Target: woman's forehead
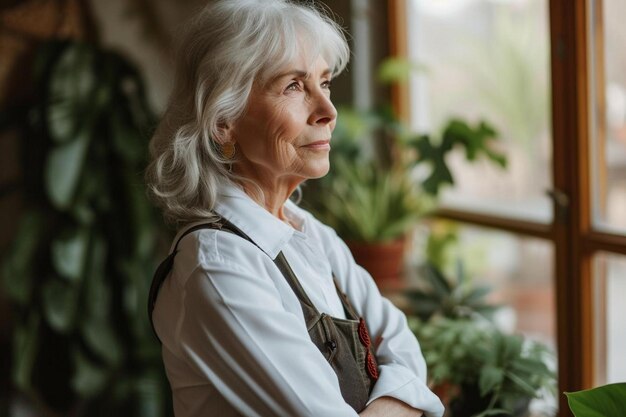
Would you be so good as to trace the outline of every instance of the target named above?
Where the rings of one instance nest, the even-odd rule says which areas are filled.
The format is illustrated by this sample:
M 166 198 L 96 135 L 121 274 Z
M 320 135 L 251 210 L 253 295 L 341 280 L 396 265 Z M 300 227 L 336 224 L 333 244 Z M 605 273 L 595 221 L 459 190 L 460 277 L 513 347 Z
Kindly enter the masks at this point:
M 329 75 L 332 71 L 324 57 L 318 54 L 316 57 L 312 58 L 305 55 L 302 55 L 275 68 L 267 74 L 265 78 L 269 81 L 288 76 L 296 76 L 299 78 L 307 78 L 311 76 L 324 76 Z

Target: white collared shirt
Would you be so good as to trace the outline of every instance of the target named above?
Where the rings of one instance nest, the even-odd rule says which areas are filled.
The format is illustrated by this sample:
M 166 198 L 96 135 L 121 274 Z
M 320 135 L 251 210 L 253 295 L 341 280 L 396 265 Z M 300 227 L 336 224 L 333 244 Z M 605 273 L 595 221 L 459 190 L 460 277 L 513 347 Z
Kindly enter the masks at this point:
M 354 262 L 349 250 L 336 233 L 290 201 L 285 204 L 285 213 L 299 231 L 282 222 L 235 187 L 224 187 L 214 210 L 249 236 L 259 247 L 234 234 L 208 229 L 192 232 L 181 240 L 172 271 L 160 289 L 153 315 L 154 325 L 161 340 L 164 364 L 173 393 L 174 409 L 176 417 L 284 416 L 353 417 L 358 415 L 342 398 L 336 374 L 309 337 L 300 302 L 272 260 L 282 251 L 305 291 L 318 310 L 336 317 L 346 318 L 332 279 L 333 272 L 342 291 L 346 293 L 358 314 L 365 318 L 373 341 L 380 340 L 375 352 L 379 367 L 379 378 L 374 387 L 368 403 L 382 396 L 391 396 L 425 412 L 427 417 L 440 417 L 443 413 L 442 403 L 426 386 L 426 366 L 417 341 L 409 329 L 404 314 L 380 294 L 370 275 Z

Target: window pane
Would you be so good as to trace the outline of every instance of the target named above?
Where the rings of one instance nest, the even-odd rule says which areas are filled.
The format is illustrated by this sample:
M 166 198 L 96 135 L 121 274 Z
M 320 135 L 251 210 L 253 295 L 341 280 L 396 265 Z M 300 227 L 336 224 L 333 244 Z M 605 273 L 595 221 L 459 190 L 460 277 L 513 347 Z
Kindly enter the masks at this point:
M 594 223 L 596 227 L 615 232 L 626 232 L 626 55 L 626 27 L 623 23 L 623 18 L 626 14 L 626 3 L 622 0 L 604 0 L 600 2 L 590 1 L 591 30 L 589 34 L 595 34 L 590 40 L 591 95 L 592 100 L 591 123 L 592 153 L 593 203 Z
M 551 203 L 546 194 L 551 187 L 551 166 L 552 154 L 550 132 L 549 35 L 548 27 L 547 0 L 408 0 L 408 45 L 410 58 L 425 68 L 413 76 L 410 89 L 412 127 L 417 131 L 438 132 L 451 117 L 460 116 L 474 122 L 483 119 L 493 125 L 500 134 L 502 151 L 508 155 L 508 167 L 505 171 L 484 161 L 469 165 L 460 152 L 449 159 L 457 184 L 444 193 L 443 205 L 547 223 L 552 219 Z
M 626 317 L 626 304 L 624 300 L 626 293 L 626 256 L 622 256 L 602 253 L 595 258 L 595 307 L 596 353 L 596 385 L 626 381 L 626 329 L 624 325 L 624 317 Z

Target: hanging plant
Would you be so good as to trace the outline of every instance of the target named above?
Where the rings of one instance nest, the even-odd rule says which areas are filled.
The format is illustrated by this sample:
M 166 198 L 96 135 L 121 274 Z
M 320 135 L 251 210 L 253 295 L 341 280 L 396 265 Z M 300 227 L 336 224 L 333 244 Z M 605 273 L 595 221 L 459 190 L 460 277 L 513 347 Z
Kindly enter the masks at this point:
M 14 126 L 21 130 L 23 181 L 27 212 L 22 216 L 18 233 L 2 265 L 3 283 L 14 307 L 12 379 L 16 389 L 30 398 L 44 415 L 109 416 L 113 415 L 158 416 L 169 414 L 169 389 L 163 375 L 159 346 L 152 334 L 144 312 L 161 226 L 160 218 L 146 198 L 142 175 L 146 163 L 148 138 L 155 119 L 147 103 L 143 83 L 136 69 L 120 55 L 86 43 L 53 41 L 42 46 L 33 65 L 36 90 L 32 100 L 11 113 Z

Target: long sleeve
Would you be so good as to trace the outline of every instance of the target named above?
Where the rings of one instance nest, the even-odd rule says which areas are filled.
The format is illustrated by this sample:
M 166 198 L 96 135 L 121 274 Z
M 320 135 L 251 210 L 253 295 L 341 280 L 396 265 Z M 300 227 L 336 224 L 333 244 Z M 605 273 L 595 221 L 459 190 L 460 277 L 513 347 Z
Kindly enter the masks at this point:
M 388 300 L 381 295 L 371 276 L 361 267 L 355 263 L 345 243 L 329 228 L 328 233 L 332 235 L 333 244 L 328 246 L 331 250 L 327 252 L 340 286 L 348 296 L 358 313 L 366 319 L 372 341 L 379 341 L 376 352 L 380 376 L 370 396 L 368 404 L 379 397 L 388 396 L 398 399 L 413 407 L 424 411 L 427 417 L 441 417 L 445 409 L 438 397 L 430 391 L 426 384 L 426 365 L 418 342 L 408 326 L 405 315 Z
M 241 414 L 247 416 L 305 416 L 354 417 L 358 414 L 343 400 L 335 374 L 320 352 L 312 343 L 301 318 L 286 310 L 274 283 L 265 272 L 268 267 L 267 257 L 255 247 L 238 237 L 222 232 L 217 238 L 214 231 L 205 233 L 215 235 L 206 240 L 219 239 L 222 254 L 213 248 L 205 248 L 196 252 L 219 255 L 203 258 L 184 282 L 183 299 L 184 313 L 176 319 L 176 331 L 172 342 L 177 348 L 177 354 L 194 370 L 199 384 L 207 380 Z M 169 306 L 166 295 L 162 301 L 162 310 L 157 312 L 157 321 L 162 323 L 168 320 L 162 313 L 177 310 Z M 221 415 L 215 410 L 205 410 L 201 415 Z M 246 264 L 234 263 L 233 259 L 253 260 Z M 190 263 L 182 254 L 180 262 Z M 231 247 L 233 254 L 222 253 Z

